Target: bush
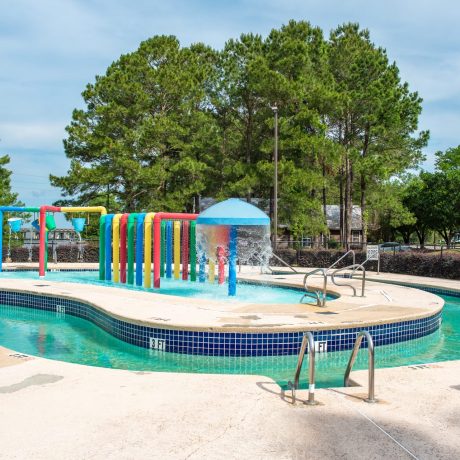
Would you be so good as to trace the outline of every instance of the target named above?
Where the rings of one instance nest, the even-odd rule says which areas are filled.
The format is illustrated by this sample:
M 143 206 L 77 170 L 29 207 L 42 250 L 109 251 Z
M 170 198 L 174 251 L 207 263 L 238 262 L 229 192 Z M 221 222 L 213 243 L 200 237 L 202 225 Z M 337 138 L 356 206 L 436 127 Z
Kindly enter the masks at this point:
M 434 277 L 450 279 L 460 279 L 460 254 L 445 254 L 441 257 L 439 253 L 432 253 L 420 251 L 414 252 L 387 253 L 381 254 L 380 267 L 381 272 L 385 272 L 421 276 Z M 283 250 L 277 251 L 277 255 L 290 264 L 296 264 L 302 267 L 316 267 L 327 268 L 340 258 L 347 251 L 341 250 L 324 250 L 302 249 L 297 251 L 291 250 Z M 362 263 L 366 258 L 366 252 L 360 251 L 356 251 L 356 263 Z M 352 264 L 351 254 L 335 266 L 338 268 Z M 369 261 L 366 265 L 367 270 L 377 271 L 377 261 Z M 271 260 L 272 265 L 281 265 L 275 260 Z
M 64 245 L 56 247 L 57 261 L 64 263 L 78 262 L 77 255 L 78 257 L 78 251 L 77 247 L 74 243 L 73 245 Z M 97 263 L 99 260 L 99 250 L 98 246 L 90 243 L 87 243 L 84 247 L 83 262 L 92 263 Z M 28 262 L 29 256 L 29 250 L 23 247 L 11 248 L 11 256 L 12 262 L 17 263 Z M 39 256 L 39 247 L 37 245 L 33 247 L 32 254 L 32 262 L 38 262 Z M 53 255 L 52 248 L 48 247 L 48 261 L 53 262 Z M 6 262 L 7 252 L 7 248 L 3 247 L 3 262 Z

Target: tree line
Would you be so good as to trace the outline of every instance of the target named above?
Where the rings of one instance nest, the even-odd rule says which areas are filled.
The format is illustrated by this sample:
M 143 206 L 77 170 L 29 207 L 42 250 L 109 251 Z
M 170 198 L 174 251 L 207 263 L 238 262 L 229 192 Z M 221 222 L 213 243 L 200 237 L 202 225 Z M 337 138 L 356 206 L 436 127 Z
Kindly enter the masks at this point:
M 351 241 L 352 206 L 357 203 L 362 209 L 364 241 L 375 231 L 377 221 L 384 226 L 392 209 L 399 209 L 401 214 L 394 226 L 415 225 L 409 219 L 415 215 L 402 205 L 402 193 L 397 183 L 409 169 L 416 168 L 423 159 L 422 149 L 428 142 L 429 132 L 417 130 L 422 98 L 401 80 L 396 63 L 390 61 L 385 50 L 372 42 L 368 31 L 353 23 L 338 26 L 326 37 L 322 30 L 305 21 L 292 21 L 264 37 L 249 33 L 228 41 L 220 51 L 201 43 L 183 47 L 175 36 L 155 36 L 141 43 L 136 51 L 123 55 L 109 66 L 106 73 L 87 85 L 82 94 L 86 108 L 74 110 L 64 143 L 65 153 L 72 163 L 66 176 L 50 176 L 51 184 L 61 189 L 63 198 L 56 204 L 105 205 L 112 211 L 132 212 L 153 209 L 199 212 L 200 197 L 257 199 L 273 212 L 273 106 L 279 112 L 279 219 L 295 236 L 327 234 L 325 214 L 327 204 L 339 204 L 342 241 Z M 397 190 L 390 198 L 388 190 Z

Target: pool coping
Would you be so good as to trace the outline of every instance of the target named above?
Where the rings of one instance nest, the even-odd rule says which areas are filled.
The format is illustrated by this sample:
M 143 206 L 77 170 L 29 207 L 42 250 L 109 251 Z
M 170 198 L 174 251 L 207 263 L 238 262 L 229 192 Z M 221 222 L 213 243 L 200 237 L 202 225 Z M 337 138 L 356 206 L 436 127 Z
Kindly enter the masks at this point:
M 364 308 L 360 298 L 347 295 L 346 288 L 337 286 L 327 291 L 339 298 L 329 301 L 327 307 L 318 307 L 307 304 L 266 304 L 234 303 L 237 314 L 241 313 L 246 317 L 252 314 L 263 315 L 265 308 L 271 318 L 273 310 L 289 309 L 291 305 L 297 307 L 297 311 L 287 312 L 284 316 L 288 318 L 293 315 L 315 315 L 309 325 L 302 316 L 296 324 L 231 325 L 178 323 L 164 320 L 159 315 L 152 319 L 141 318 L 132 314 L 124 308 L 116 310 L 96 301 L 81 293 L 68 292 L 68 288 L 87 286 L 79 283 L 62 282 L 43 280 L 20 280 L 29 282 L 17 287 L 5 286 L 5 281 L 14 282 L 19 280 L 0 280 L 0 290 L 5 290 L 13 292 L 25 292 L 38 295 L 49 296 L 86 303 L 96 309 L 121 321 L 142 326 L 156 327 L 161 329 L 186 330 L 201 332 L 244 333 L 269 333 L 330 330 L 338 330 L 346 328 L 357 327 L 361 328 L 421 319 L 432 316 L 442 310 L 444 302 L 437 295 L 438 307 L 427 307 L 425 311 L 406 312 L 402 316 L 395 313 L 385 318 L 363 321 L 355 321 L 349 320 L 338 323 L 327 323 L 325 317 L 330 321 L 341 310 Z M 131 290 L 115 287 L 91 285 L 94 290 L 103 291 L 104 303 L 112 302 L 120 296 L 128 301 L 137 301 L 141 299 L 148 303 L 150 313 L 156 314 L 151 300 L 173 305 L 184 302 L 184 297 L 165 295 L 159 293 Z M 203 305 L 214 306 L 216 302 L 208 300 L 186 298 L 187 309 L 194 306 L 199 308 Z M 270 285 L 289 288 L 299 288 L 299 284 L 290 282 L 282 283 L 277 280 L 270 280 Z M 268 280 L 249 278 L 243 275 L 239 280 L 256 284 L 264 284 Z M 215 316 L 234 313 L 230 310 L 215 310 Z M 433 302 L 434 298 L 427 298 L 425 302 Z M 312 281 L 313 288 L 319 282 Z M 398 306 L 393 307 L 396 311 Z
M 371 298 L 390 297 L 371 284 L 367 298 L 358 298 L 347 295 L 345 286 L 336 287 L 341 297 L 328 303 L 328 308 L 323 308 L 302 304 L 271 305 L 242 303 L 226 304 L 227 310 L 205 311 L 216 302 L 186 298 L 184 307 L 184 298 L 141 291 L 134 291 L 113 287 L 90 285 L 92 289 L 81 289 L 89 285 L 44 280 L 4 279 L 0 281 L 0 303 L 36 308 L 84 318 L 123 341 L 146 348 L 169 352 L 218 356 L 267 356 L 297 354 L 304 332 L 311 331 L 314 335 L 319 351 L 338 351 L 352 348 L 356 336 L 364 328 L 371 333 L 377 346 L 405 341 L 431 334 L 440 327 L 443 300 L 432 294 L 409 288 L 392 285 L 386 289 L 392 294 L 408 295 L 425 301 L 424 309 L 412 307 L 397 305 L 362 304 Z M 298 315 L 296 326 L 275 324 L 247 327 L 229 325 L 225 327 L 167 323 L 160 323 L 158 316 L 146 321 L 146 313 L 155 315 L 159 305 L 152 305 L 152 301 L 162 304 L 164 314 L 165 306 L 180 312 L 197 315 L 204 312 L 211 315 L 234 314 L 256 321 L 257 315 L 243 315 L 249 311 L 268 309 L 273 312 L 280 308 L 284 308 L 307 312 L 309 315 Z M 325 315 L 329 318 L 339 315 L 350 315 L 350 310 L 352 315 L 358 310 L 358 317 L 364 315 L 375 317 L 376 312 L 387 313 L 387 317 L 369 321 L 344 321 L 334 324 L 327 324 L 326 320 L 304 323 L 306 317 Z M 271 284 L 283 287 L 299 287 L 290 281 L 271 280 Z M 244 281 L 254 282 L 253 278 L 242 277 Z M 285 312 L 284 317 L 289 319 L 293 315 Z M 265 311 L 266 317 L 270 319 L 270 311 Z M 261 275 L 259 282 L 266 282 Z M 139 318 L 141 311 L 144 319 Z

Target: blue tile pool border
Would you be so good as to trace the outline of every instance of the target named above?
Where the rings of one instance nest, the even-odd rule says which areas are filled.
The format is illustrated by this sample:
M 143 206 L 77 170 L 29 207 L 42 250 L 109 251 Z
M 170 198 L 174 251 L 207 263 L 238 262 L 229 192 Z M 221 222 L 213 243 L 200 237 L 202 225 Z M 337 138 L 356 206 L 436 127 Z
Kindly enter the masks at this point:
M 115 337 L 125 342 L 145 348 L 184 354 L 216 356 L 249 357 L 290 355 L 298 354 L 304 331 L 262 333 L 197 331 L 170 329 L 138 325 L 117 319 L 89 304 L 75 300 L 46 295 L 5 290 L 0 290 L 0 304 L 32 308 L 56 312 L 57 315 L 71 315 L 90 321 Z M 439 329 L 442 319 L 442 310 L 434 315 L 413 320 L 362 327 L 347 328 L 312 331 L 319 352 L 330 352 L 348 350 L 353 347 L 357 334 L 366 329 L 372 336 L 376 346 L 398 343 L 426 336 Z M 368 347 L 365 338 L 362 343 L 362 347 Z

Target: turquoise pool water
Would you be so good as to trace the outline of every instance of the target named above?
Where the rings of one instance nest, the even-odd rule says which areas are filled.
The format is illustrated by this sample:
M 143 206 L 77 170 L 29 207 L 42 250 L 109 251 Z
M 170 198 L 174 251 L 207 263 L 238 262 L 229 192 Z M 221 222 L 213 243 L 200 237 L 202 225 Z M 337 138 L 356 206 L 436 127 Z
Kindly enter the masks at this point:
M 292 379 L 296 364 L 297 356 L 259 357 L 213 357 L 167 353 L 140 348 L 120 341 L 86 320 L 67 315 L 21 307 L 0 305 L 0 344 L 21 353 L 86 365 L 133 370 L 204 373 L 251 374 L 271 377 L 282 386 L 286 386 L 288 380 Z M 456 359 L 460 359 L 460 298 L 443 296 L 446 302 L 441 329 L 429 336 L 411 341 L 376 348 L 376 367 L 389 367 Z M 343 375 L 350 352 L 317 353 L 317 367 L 316 374 L 318 387 L 342 385 Z M 354 368 L 366 368 L 367 350 L 361 350 Z M 306 386 L 306 369 L 302 376 L 301 386 Z
M 171 295 L 212 300 L 231 302 L 241 301 L 246 302 L 266 304 L 291 303 L 299 303 L 304 291 L 300 289 L 290 288 L 283 288 L 266 285 L 259 285 L 244 283 L 238 283 L 237 290 L 237 295 L 234 297 L 229 297 L 227 293 L 228 287 L 226 283 L 220 286 L 217 282 L 213 283 L 206 282 L 202 283 L 170 279 L 165 278 L 161 280 L 161 289 L 157 290 L 106 281 L 102 281 L 98 280 L 98 272 L 92 271 L 75 271 L 69 272 L 63 271 L 61 272 L 47 272 L 45 280 L 53 281 L 65 281 L 86 284 L 92 284 L 105 286 L 120 287 L 133 290 L 137 290 L 160 293 L 166 295 Z M 38 279 L 38 275 L 36 271 L 24 271 L 15 272 L 1 272 L 0 278 L 20 279 Z M 334 298 L 334 296 L 328 296 L 328 300 Z

